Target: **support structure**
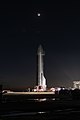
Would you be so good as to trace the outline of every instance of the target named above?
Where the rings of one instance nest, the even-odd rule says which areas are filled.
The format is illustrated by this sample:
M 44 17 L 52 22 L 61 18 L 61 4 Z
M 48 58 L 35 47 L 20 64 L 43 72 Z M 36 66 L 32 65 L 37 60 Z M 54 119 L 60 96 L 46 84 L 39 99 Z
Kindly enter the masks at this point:
M 73 81 L 73 88 L 76 89 L 80 89 L 80 81 Z

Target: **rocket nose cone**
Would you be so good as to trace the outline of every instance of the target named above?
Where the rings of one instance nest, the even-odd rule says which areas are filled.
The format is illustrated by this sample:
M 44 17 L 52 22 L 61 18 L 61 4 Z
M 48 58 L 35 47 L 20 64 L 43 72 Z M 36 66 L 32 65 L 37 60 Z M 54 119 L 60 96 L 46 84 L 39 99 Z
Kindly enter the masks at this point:
M 43 54 L 44 52 L 42 47 L 41 44 L 38 48 L 38 54 L 41 53 Z

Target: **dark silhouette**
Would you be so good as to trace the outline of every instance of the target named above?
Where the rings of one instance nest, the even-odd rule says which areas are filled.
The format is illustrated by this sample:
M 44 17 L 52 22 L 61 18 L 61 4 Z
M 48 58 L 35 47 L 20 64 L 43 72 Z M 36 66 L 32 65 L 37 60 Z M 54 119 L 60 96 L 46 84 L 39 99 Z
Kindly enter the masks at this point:
M 2 101 L 2 85 L 0 85 L 0 104 Z

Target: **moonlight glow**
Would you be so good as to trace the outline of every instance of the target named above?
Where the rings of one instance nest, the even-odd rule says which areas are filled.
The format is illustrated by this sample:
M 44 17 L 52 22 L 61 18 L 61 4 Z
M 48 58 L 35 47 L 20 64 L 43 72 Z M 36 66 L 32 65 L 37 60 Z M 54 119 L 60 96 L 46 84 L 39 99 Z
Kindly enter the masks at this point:
M 40 13 L 38 13 L 37 16 L 40 17 Z

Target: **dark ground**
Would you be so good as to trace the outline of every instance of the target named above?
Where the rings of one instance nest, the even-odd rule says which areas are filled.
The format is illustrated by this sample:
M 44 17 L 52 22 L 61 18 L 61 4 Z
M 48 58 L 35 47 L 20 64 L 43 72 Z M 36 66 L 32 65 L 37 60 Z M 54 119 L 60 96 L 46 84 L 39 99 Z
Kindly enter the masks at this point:
M 60 96 L 60 99 L 57 98 L 56 100 L 52 100 L 52 99 L 48 97 L 46 101 L 40 101 L 40 99 L 36 100 L 30 99 L 32 100 L 27 100 L 29 99 L 25 97 L 27 96 L 17 96 L 13 95 L 15 96 L 9 96 L 5 97 L 6 99 L 2 101 L 2 103 L 0 105 L 0 114 L 1 118 L 0 120 L 61 120 L 59 119 L 64 120 L 64 119 L 67 120 L 80 120 L 80 99 L 69 99 L 69 96 L 68 99 L 65 99 L 65 97 Z M 43 112 L 45 113 L 40 113 Z

